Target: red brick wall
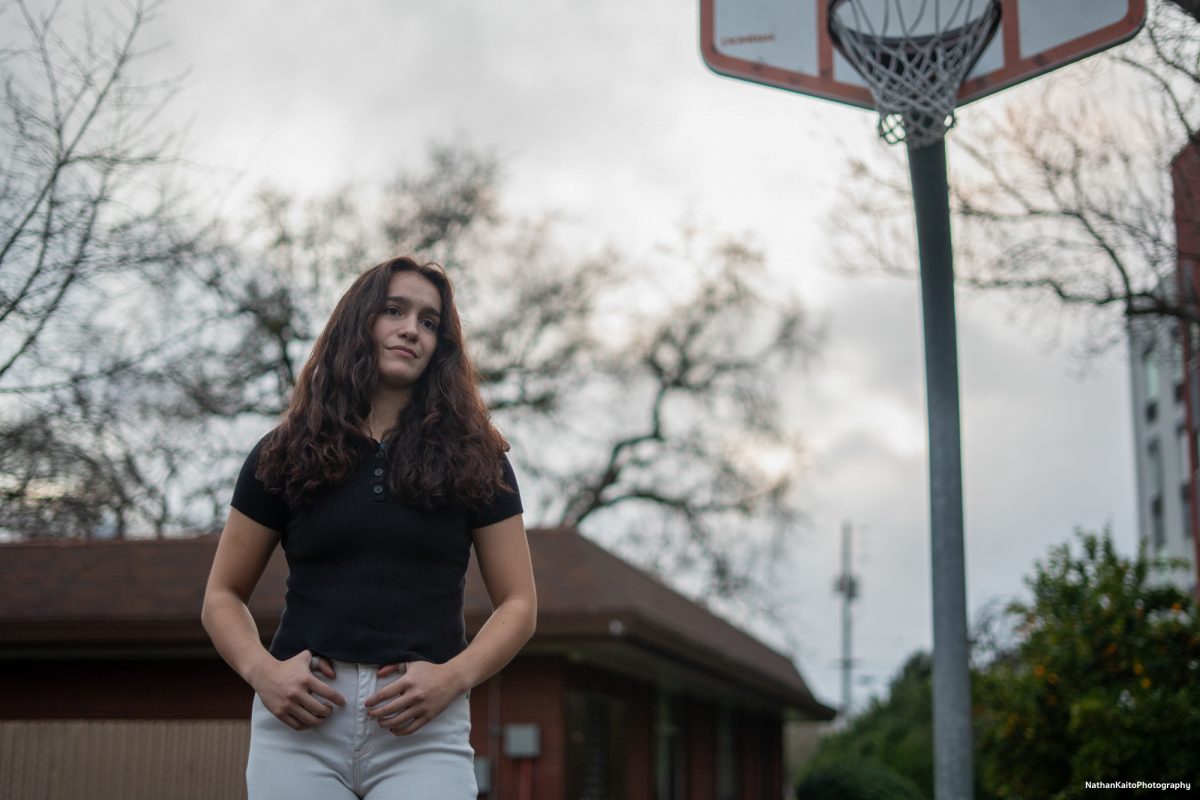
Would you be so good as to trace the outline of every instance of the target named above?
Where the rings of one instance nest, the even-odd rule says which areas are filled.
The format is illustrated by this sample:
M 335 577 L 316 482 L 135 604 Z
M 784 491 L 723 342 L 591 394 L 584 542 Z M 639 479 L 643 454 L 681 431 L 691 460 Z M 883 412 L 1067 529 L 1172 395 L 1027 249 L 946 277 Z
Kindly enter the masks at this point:
M 717 723 L 716 710 L 712 704 L 689 698 L 685 705 L 683 724 L 685 733 L 687 784 L 687 793 L 689 800 L 714 800 L 716 794 L 717 734 L 716 727 Z
M 783 757 L 783 727 L 781 721 L 767 719 L 760 722 L 763 739 L 763 755 L 766 774 L 766 797 L 783 797 L 783 774 L 784 770 Z
M 760 717 L 740 716 L 735 727 L 739 751 L 739 797 L 743 800 L 757 800 L 768 797 L 780 797 L 782 789 L 782 725 L 780 721 Z
M 521 800 L 522 765 L 503 756 L 502 726 L 506 724 L 537 724 L 540 729 L 540 755 L 527 770 L 532 798 L 560 798 L 563 794 L 565 767 L 565 661 L 556 658 L 522 657 L 512 663 L 497 676 L 473 690 L 471 694 L 472 729 L 471 742 L 477 756 L 492 758 L 495 768 L 493 775 L 493 790 L 488 796 L 489 800 Z
M 640 800 L 653 798 L 655 792 L 653 723 L 654 725 L 654 693 L 650 685 L 630 683 L 626 684 L 625 697 L 630 702 L 629 761 L 627 777 L 628 781 L 628 800 Z
M 253 697 L 251 691 L 222 660 L 197 658 L 172 660 L 0 661 L 0 720 L 247 720 Z M 512 723 L 531 723 L 539 725 L 541 754 L 531 765 L 531 798 L 555 800 L 564 796 L 566 764 L 566 693 L 568 689 L 601 692 L 627 703 L 627 800 L 652 800 L 655 792 L 654 770 L 656 689 L 648 684 L 589 667 L 570 664 L 562 657 L 521 656 L 496 677 L 471 691 L 472 743 L 478 757 L 492 757 L 497 767 L 489 800 L 520 800 L 520 765 L 502 756 L 502 725 Z M 782 732 L 779 720 L 735 715 L 735 744 L 738 748 L 740 796 L 746 800 L 782 796 Z M 715 799 L 717 711 L 711 703 L 688 697 L 683 705 L 688 800 Z
M 1182 295 L 1200 296 L 1200 144 L 1191 141 L 1176 157 L 1171 166 L 1177 248 L 1176 284 Z M 1197 494 L 1197 481 L 1191 480 L 1189 495 L 1189 526 L 1192 532 L 1194 552 L 1196 598 L 1200 603 L 1200 505 Z M 1193 336 L 1181 335 L 1188 387 L 1195 387 L 1200 380 L 1200 354 L 1193 352 Z M 1185 392 L 1185 413 L 1189 441 L 1193 441 L 1200 422 L 1200 408 L 1196 408 L 1194 388 Z M 1199 466 L 1196 452 L 1189 452 L 1189 467 L 1194 476 Z
M 1180 151 L 1171 166 L 1171 174 L 1173 186 L 1176 232 L 1180 266 L 1190 270 L 1200 264 L 1200 144 L 1193 142 Z
M 626 703 L 628 711 L 626 782 L 626 797 L 630 800 L 649 800 L 654 797 L 654 743 L 653 732 L 655 695 L 651 685 L 589 667 L 576 665 L 571 667 L 568 674 L 568 685 L 570 689 L 584 691 L 601 692 Z

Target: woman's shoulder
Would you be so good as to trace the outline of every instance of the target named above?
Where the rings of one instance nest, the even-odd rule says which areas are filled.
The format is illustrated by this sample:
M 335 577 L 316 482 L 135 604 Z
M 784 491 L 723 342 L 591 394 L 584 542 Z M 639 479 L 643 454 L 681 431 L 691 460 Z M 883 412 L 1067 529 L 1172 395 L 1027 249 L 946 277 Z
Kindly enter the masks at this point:
M 502 451 L 499 456 L 500 464 L 502 472 L 504 478 L 511 486 L 515 486 L 515 473 L 513 465 L 509 456 L 508 452 Z
M 235 484 L 231 505 L 257 522 L 275 530 L 284 531 L 288 517 L 288 507 L 280 489 L 269 486 L 260 476 L 258 465 L 260 452 L 271 436 L 272 431 L 259 438 L 246 457 Z
M 501 450 L 499 457 L 501 469 L 501 483 L 493 487 L 490 498 L 479 506 L 468 510 L 468 519 L 472 528 L 483 527 L 523 512 L 521 496 L 515 472 L 507 454 Z

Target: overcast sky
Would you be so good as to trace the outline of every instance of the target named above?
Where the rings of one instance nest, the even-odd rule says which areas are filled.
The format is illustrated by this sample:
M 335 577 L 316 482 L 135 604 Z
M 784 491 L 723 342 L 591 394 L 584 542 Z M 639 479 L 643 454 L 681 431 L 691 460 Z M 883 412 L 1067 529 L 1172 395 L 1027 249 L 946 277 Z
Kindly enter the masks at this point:
M 419 168 L 430 140 L 458 139 L 497 152 L 509 177 L 506 199 L 519 212 L 560 211 L 566 235 L 585 248 L 611 243 L 633 255 L 669 238 L 683 216 L 725 231 L 750 233 L 766 250 L 775 280 L 797 290 L 829 327 L 823 357 L 797 384 L 788 412 L 809 445 L 808 471 L 800 477 L 809 523 L 802 529 L 788 589 L 800 598 L 792 623 L 800 670 L 824 702 L 839 702 L 840 607 L 831 591 L 843 519 L 856 526 L 855 556 L 862 594 L 855 608 L 855 653 L 878 691 L 910 653 L 931 643 L 923 375 L 918 286 L 898 279 L 845 277 L 834 270 L 829 219 L 849 151 L 874 149 L 874 118 L 866 112 L 716 76 L 699 59 L 697 0 L 583 2 L 579 0 L 442 0 L 436 3 L 407 0 L 208 0 L 169 3 L 145 41 L 165 44 L 153 68 L 191 69 L 174 112 L 191 120 L 188 154 L 215 167 L 214 183 L 271 181 L 288 190 L 313 193 L 403 167 Z M 959 320 L 969 604 L 973 612 L 992 598 L 1018 595 L 1034 561 L 1079 525 L 1095 529 L 1111 522 L 1122 550 L 1132 552 L 1136 540 L 1129 389 L 1123 349 L 1079 366 L 1073 326 L 1033 325 L 1010 298 L 960 295 Z M 1020 102 L 1020 87 L 982 103 Z

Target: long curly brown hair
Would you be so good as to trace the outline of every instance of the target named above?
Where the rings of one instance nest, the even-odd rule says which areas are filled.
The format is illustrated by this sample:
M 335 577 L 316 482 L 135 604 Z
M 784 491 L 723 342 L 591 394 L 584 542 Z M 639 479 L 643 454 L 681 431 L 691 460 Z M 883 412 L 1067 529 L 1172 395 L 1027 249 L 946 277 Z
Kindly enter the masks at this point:
M 391 276 L 408 270 L 426 278 L 437 288 L 442 303 L 436 348 L 386 442 L 389 453 L 388 486 L 393 494 L 408 503 L 428 508 L 454 503 L 478 508 L 505 487 L 501 458 L 509 445 L 492 424 L 478 388 L 478 375 L 467 352 L 451 284 L 442 267 L 401 256 L 378 264 L 361 275 L 341 297 L 298 378 L 293 396 L 280 424 L 267 436 L 259 455 L 257 476 L 266 486 L 280 488 L 290 506 L 307 504 L 321 487 L 345 480 L 373 440 L 364 432 L 378 378 L 378 350 L 370 332 L 377 316 L 385 310 Z

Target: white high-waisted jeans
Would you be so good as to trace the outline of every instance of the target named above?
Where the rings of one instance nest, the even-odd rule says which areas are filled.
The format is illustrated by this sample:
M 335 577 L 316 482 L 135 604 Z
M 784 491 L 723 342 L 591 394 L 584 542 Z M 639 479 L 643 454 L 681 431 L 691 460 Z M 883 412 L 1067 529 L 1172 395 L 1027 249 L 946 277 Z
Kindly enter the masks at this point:
M 477 794 L 472 749 L 469 743 L 470 721 L 468 695 L 458 696 L 443 712 L 412 734 L 396 736 L 366 714 L 365 701 L 377 690 L 377 666 L 330 661 L 336 673 L 334 680 L 317 671 L 316 676 L 333 687 L 346 699 L 346 706 L 335 706 L 323 723 L 305 730 L 296 731 L 271 714 L 255 694 L 251 719 L 251 737 L 246 777 L 249 800 L 428 800 L 475 800 Z M 398 673 L 378 681 L 378 688 L 400 678 Z

